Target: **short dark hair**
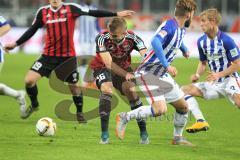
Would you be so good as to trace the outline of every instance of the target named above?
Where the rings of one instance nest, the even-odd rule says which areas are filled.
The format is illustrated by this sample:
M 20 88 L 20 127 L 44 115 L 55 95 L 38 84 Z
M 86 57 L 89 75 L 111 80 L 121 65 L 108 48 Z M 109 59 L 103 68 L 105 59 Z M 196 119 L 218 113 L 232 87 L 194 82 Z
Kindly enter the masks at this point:
M 109 31 L 113 33 L 119 28 L 126 28 L 127 30 L 127 23 L 125 19 L 120 17 L 115 17 L 111 19 L 108 23 L 108 27 Z
M 175 16 L 178 16 L 182 17 L 186 15 L 188 13 L 196 10 L 197 9 L 197 5 L 195 1 L 193 0 L 178 0 L 176 4 L 175 12 Z

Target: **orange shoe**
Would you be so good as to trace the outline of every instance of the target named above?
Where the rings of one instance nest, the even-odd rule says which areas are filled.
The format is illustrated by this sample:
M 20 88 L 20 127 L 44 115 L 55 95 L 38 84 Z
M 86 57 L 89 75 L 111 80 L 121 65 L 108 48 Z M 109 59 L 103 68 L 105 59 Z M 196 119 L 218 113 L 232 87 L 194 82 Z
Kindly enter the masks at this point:
M 116 127 L 115 131 L 116 135 L 119 139 L 123 140 L 125 135 L 125 131 L 127 123 L 126 113 L 122 112 L 124 113 L 121 113 L 117 114 L 116 119 Z
M 208 123 L 205 121 L 201 122 L 197 122 L 195 123 L 191 126 L 186 128 L 186 131 L 189 133 L 196 133 L 200 131 L 205 131 L 209 130 L 209 126 L 210 127 Z

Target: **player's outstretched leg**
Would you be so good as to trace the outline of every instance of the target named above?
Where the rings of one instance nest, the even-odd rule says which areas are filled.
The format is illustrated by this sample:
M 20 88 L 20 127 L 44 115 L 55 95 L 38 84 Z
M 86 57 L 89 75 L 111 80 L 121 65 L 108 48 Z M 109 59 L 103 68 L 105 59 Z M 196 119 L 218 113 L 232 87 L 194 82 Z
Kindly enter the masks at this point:
M 26 116 L 27 114 L 26 99 L 25 98 L 26 92 L 22 90 L 20 90 L 18 91 L 19 95 L 17 98 L 17 100 L 20 106 L 20 114 L 21 112 L 20 117 L 22 118 Z
M 7 86 L 7 85 L 0 83 L 0 94 L 9 96 L 15 98 L 18 102 L 20 106 L 20 117 L 22 117 L 26 116 L 26 109 L 27 111 L 26 104 L 25 95 L 25 91 L 20 90 L 18 91 Z
M 199 107 L 198 103 L 195 98 L 189 95 L 187 95 L 186 94 L 185 99 L 188 105 L 189 109 L 189 110 L 193 115 L 196 120 L 197 120 L 196 123 L 195 123 L 191 126 L 187 127 L 186 130 L 189 133 L 196 133 L 200 131 L 207 131 L 209 128 L 210 127 L 208 123 L 205 119 Z
M 137 119 L 136 118 L 137 122 L 140 132 L 140 139 L 139 143 L 142 144 L 149 144 L 149 140 L 147 131 L 146 126 L 146 121 L 143 119 Z M 137 99 L 132 101 L 130 101 L 131 110 L 137 109 L 138 108 L 142 106 L 143 106 L 142 102 L 138 96 Z
M 150 106 L 142 106 L 138 108 L 131 111 L 125 113 L 125 112 L 117 114 L 116 119 L 116 130 L 115 128 L 116 135 L 119 139 L 123 140 L 124 138 L 126 126 L 128 122 L 129 121 L 133 119 L 146 119 L 146 118 L 151 116 L 160 115 L 164 113 L 159 111 L 159 113 L 155 114 L 152 107 Z

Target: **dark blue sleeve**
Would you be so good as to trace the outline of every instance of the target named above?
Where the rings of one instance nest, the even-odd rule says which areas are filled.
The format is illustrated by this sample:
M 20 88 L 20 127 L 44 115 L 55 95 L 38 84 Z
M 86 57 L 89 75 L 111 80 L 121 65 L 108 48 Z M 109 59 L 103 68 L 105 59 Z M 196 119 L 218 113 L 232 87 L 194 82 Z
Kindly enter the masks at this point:
M 182 43 L 180 47 L 180 49 L 183 53 L 184 54 L 188 52 L 188 48 L 186 47 L 184 43 Z
M 234 61 L 240 58 L 240 53 L 239 49 L 232 38 L 228 36 L 224 36 L 223 41 L 223 45 L 226 51 L 226 54 L 229 61 Z
M 163 50 L 162 45 L 163 39 L 160 35 L 156 35 L 151 42 L 152 46 L 154 50 L 155 54 L 159 60 L 161 64 L 162 64 L 164 68 L 167 68 L 169 65 L 169 63 L 168 63 L 164 53 Z
M 207 57 L 204 53 L 200 43 L 200 38 L 197 42 L 198 49 L 199 55 L 200 62 L 201 61 L 206 61 L 207 59 Z

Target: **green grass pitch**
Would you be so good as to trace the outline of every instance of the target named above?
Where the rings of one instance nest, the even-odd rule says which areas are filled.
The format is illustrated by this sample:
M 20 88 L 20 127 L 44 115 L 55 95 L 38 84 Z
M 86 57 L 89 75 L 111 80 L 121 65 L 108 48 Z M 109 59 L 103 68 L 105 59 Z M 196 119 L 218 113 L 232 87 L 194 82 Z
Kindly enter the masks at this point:
M 209 131 L 193 134 L 184 133 L 187 138 L 198 146 L 193 148 L 180 146 L 173 146 L 170 144 L 172 136 L 173 128 L 171 117 L 173 110 L 171 106 L 168 107 L 168 118 L 149 120 L 147 126 L 150 138 L 150 145 L 139 145 L 139 131 L 135 121 L 133 121 L 128 124 L 124 141 L 118 140 L 115 136 L 114 130 L 115 126 L 115 117 L 116 113 L 129 110 L 129 106 L 120 100 L 116 109 L 111 113 L 110 126 L 110 145 L 99 145 L 100 129 L 100 122 L 98 118 L 90 121 L 85 125 L 80 125 L 76 122 L 63 121 L 57 118 L 54 112 L 55 105 L 63 99 L 71 99 L 71 95 L 63 95 L 51 89 L 47 79 L 43 78 L 38 84 L 39 91 L 40 109 L 37 113 L 34 113 L 28 120 L 21 120 L 19 116 L 19 107 L 15 100 L 4 96 L 0 96 L 0 159 L 3 160 L 63 160 L 98 160 L 102 159 L 107 160 L 139 160 L 143 159 L 156 160 L 218 160 L 235 160 L 240 158 L 240 110 L 236 109 L 227 99 L 205 101 L 198 98 L 202 110 L 211 127 Z M 0 76 L 0 81 L 16 89 L 24 89 L 24 77 L 27 71 L 34 61 L 38 56 L 28 56 L 21 53 L 16 55 L 6 55 L 6 61 Z M 177 59 L 174 63 L 179 72 L 176 81 L 181 85 L 191 82 L 189 78 L 195 70 L 197 66 L 197 59 L 192 59 L 188 60 L 182 59 Z M 38 119 L 46 116 L 51 117 L 56 121 L 58 129 L 55 137 L 41 137 L 36 134 L 35 129 L 35 125 Z M 93 108 L 89 106 L 98 106 L 98 99 L 84 97 L 84 112 Z M 193 123 L 194 119 L 190 117 L 188 125 Z M 74 111 L 74 106 L 70 109 Z

